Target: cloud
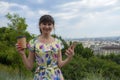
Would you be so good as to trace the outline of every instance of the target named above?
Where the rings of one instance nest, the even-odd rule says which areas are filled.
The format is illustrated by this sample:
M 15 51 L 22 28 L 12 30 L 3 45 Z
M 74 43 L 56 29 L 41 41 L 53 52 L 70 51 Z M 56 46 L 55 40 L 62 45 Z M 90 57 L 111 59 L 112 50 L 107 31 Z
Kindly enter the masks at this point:
M 60 18 L 58 19 L 69 20 L 73 18 L 77 17 L 77 14 L 76 16 L 74 12 L 69 13 L 63 12 L 59 13 L 54 14 L 54 16 Z
M 113 10 L 114 13 L 114 10 L 113 9 L 117 7 L 118 6 L 113 6 L 111 5 L 116 5 L 118 1 L 119 0 L 81 0 L 79 1 L 75 1 L 69 2 L 59 5 L 56 6 L 57 10 L 59 10 L 58 12 L 54 14 L 55 16 L 61 19 L 66 19 L 70 20 L 74 18 L 78 20 L 78 17 L 83 20 L 87 18 L 88 17 L 94 17 L 94 14 L 98 14 L 105 15 L 102 13 L 106 13 L 106 14 L 111 12 L 111 14 Z
M 16 3 L 11 3 L 0 1 L 0 14 L 4 16 L 6 14 L 9 12 L 12 13 L 16 13 L 20 14 L 21 17 L 21 15 L 28 18 L 33 17 L 37 14 L 28 7 L 29 6 L 24 5 L 20 5 Z
M 87 18 L 86 17 L 86 15 L 92 12 L 92 13 L 95 12 L 99 12 L 97 11 L 100 10 L 100 7 L 98 10 L 98 8 L 95 7 L 97 6 L 101 7 L 101 10 L 107 11 L 105 10 L 109 8 L 109 7 L 105 9 L 104 7 L 103 9 L 103 5 L 104 5 L 109 1 L 107 0 L 105 1 L 101 0 L 103 1 L 99 0 L 81 0 L 79 1 L 75 1 L 69 2 L 62 4 L 56 6 L 56 8 L 57 12 L 53 15 L 56 15 L 54 16 L 60 19 L 67 20 L 69 20 L 74 19 L 79 17 L 80 18 L 85 19 L 83 17 Z M 112 0 L 110 0 L 111 2 L 112 4 Z M 98 3 L 101 2 L 101 4 Z M 99 11 L 100 12 L 102 11 Z
M 41 3 L 45 2 L 43 1 L 45 0 L 36 0 L 36 2 Z M 35 2 L 35 1 L 34 0 L 34 2 Z
M 100 7 L 113 5 L 117 4 L 118 0 L 81 0 L 79 1 L 74 1 L 65 3 L 58 6 L 59 7 L 63 8 L 65 10 L 70 9 L 74 9 L 72 8 L 76 9 L 74 8 L 79 9 L 81 9 L 79 8 L 84 7 L 91 8 L 89 7 L 93 8 Z
M 0 1 L 0 14 L 4 14 L 4 13 L 8 12 L 10 6 L 16 5 L 14 4 L 9 4 L 8 2 L 4 2 Z
M 104 6 L 115 5 L 116 4 L 118 0 L 88 0 L 90 1 L 86 0 L 84 1 L 88 2 L 85 4 L 89 7 L 99 7 Z
M 27 14 L 28 16 L 28 14 L 32 15 L 33 13 L 34 12 L 30 11 L 29 7 L 25 5 L 20 5 L 16 3 L 11 3 L 0 1 L 0 12 L 1 10 L 0 14 L 3 15 L 7 14 L 8 12 L 12 13 L 16 13 L 19 12 L 17 13 L 22 12 L 20 13 L 24 12 L 22 13 L 26 12 Z M 11 9 L 15 8 L 14 9 L 14 10 Z
M 39 15 L 49 14 L 50 12 L 50 11 L 42 9 L 41 9 L 39 10 L 38 11 Z
M 11 3 L 0 1 L 0 10 L 4 10 L 1 12 L 8 12 L 10 8 L 15 7 L 23 9 L 26 9 L 28 7 L 24 5 L 20 5 L 15 3 Z
M 48 14 L 52 15 L 55 19 L 56 25 L 56 32 L 58 35 L 62 35 L 64 38 L 73 36 L 74 37 L 81 37 L 85 36 L 89 37 L 113 35 L 117 35 L 119 34 L 119 30 L 120 28 L 118 26 L 120 25 L 119 20 L 120 22 L 120 5 L 119 0 L 76 0 L 78 1 L 72 0 L 68 2 L 64 2 L 64 1 L 59 4 L 51 5 L 51 7 L 47 8 L 46 9 L 46 5 L 48 5 L 52 3 L 46 3 L 48 1 L 39 0 L 41 1 L 37 0 L 38 1 L 31 1 L 31 3 L 33 2 L 32 6 L 22 5 L 15 3 L 9 3 L 4 1 L 0 1 L 0 16 L 6 15 L 4 14 L 8 12 L 13 13 L 17 13 L 21 16 L 25 17 L 28 25 L 29 25 L 28 30 L 32 33 L 39 34 L 38 30 L 39 29 L 34 27 L 36 26 L 38 27 L 38 20 L 40 16 L 44 14 Z M 41 4 L 39 9 L 38 4 Z M 0 20 L 1 21 L 4 18 L 0 19 Z M 4 21 L 2 24 L 3 25 Z M 45 6 L 44 4 L 45 3 Z M 32 10 L 33 9 L 35 10 Z
M 42 4 L 46 1 L 44 0 L 25 0 L 28 2 L 34 4 Z
M 103 13 L 105 14 L 101 14 L 98 13 L 94 14 L 90 14 L 87 16 L 89 17 L 83 20 L 79 23 L 77 23 L 75 24 L 73 29 L 72 33 L 73 34 L 69 33 L 70 34 L 75 37 L 76 36 L 76 37 L 81 36 L 91 37 L 106 36 L 120 36 L 119 33 L 120 31 L 118 31 L 120 28 L 119 29 L 120 22 L 119 24 L 120 19 L 120 15 L 110 15 Z M 77 32 L 78 35 L 76 35 L 76 32 Z M 72 27 L 71 25 L 70 27 Z
M 73 22 L 68 24 L 67 23 L 66 25 L 67 21 L 59 23 L 60 26 L 63 26 L 61 30 L 62 32 L 59 31 L 59 33 L 64 34 L 65 38 L 66 36 L 68 37 L 72 37 L 70 36 L 76 37 L 80 37 L 81 35 L 81 37 L 85 36 L 89 37 L 106 36 L 113 36 L 118 35 L 119 32 L 117 33 L 112 34 L 111 32 L 115 32 L 119 29 L 118 25 L 120 25 L 120 23 L 117 21 L 120 21 L 120 14 L 116 15 L 116 13 L 119 12 L 119 6 L 116 6 L 117 2 L 117 0 L 104 0 L 106 1 L 100 0 L 83 0 L 81 1 L 75 1 L 66 3 L 59 5 L 57 5 L 57 7 L 60 11 L 60 13 L 56 13 L 57 17 L 60 19 L 67 20 L 64 18 L 68 17 L 68 20 Z M 74 17 L 69 18 L 70 15 Z M 63 33 L 66 32 L 65 34 Z M 115 15 L 113 15 L 114 13 Z
M 0 16 L 1 17 L 0 20 L 0 27 L 6 27 L 7 25 L 8 20 L 3 17 Z

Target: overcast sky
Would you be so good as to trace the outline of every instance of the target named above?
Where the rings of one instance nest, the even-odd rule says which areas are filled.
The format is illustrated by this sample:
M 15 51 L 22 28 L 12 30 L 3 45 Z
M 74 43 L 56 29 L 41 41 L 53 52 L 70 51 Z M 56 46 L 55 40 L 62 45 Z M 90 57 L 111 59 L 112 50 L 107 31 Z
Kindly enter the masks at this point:
M 5 16 L 8 12 L 12 13 L 16 13 L 25 18 L 28 25 L 28 31 L 33 34 L 41 34 L 39 33 L 38 22 L 40 17 L 45 14 L 49 14 L 53 16 L 55 20 L 55 32 L 56 34 L 61 36 L 64 38 L 78 38 L 95 37 L 99 37 L 116 36 L 120 36 L 120 0 L 0 0 L 0 27 L 5 26 L 6 26 L 8 21 L 7 20 L 5 17 Z

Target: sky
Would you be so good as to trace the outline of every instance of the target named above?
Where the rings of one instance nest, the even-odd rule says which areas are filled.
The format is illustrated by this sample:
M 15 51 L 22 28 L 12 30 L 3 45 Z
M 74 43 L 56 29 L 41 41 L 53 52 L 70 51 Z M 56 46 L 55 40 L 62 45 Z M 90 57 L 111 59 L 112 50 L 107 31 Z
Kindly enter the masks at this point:
M 7 26 L 8 21 L 5 16 L 8 12 L 12 14 L 16 13 L 25 18 L 26 18 L 26 23 L 28 24 L 27 31 L 28 31 L 32 34 L 34 34 L 39 35 L 40 34 L 38 25 L 39 19 L 42 15 L 47 14 L 48 14 L 54 17 L 55 21 L 55 34 L 62 37 L 63 38 L 80 38 L 99 37 L 105 37 L 116 36 L 120 36 L 120 0 L 0 0 L 0 27 L 5 26 Z M 53 32 L 54 34 L 54 31 Z

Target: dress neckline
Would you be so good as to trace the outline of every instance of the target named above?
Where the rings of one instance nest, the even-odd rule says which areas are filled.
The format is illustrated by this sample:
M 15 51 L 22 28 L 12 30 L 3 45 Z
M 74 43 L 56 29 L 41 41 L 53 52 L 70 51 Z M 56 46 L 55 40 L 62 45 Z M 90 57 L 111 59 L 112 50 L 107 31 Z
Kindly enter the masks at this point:
M 57 39 L 55 38 L 53 39 L 55 40 L 49 43 L 45 43 L 41 42 L 39 38 L 40 36 L 39 34 L 37 37 L 37 41 L 42 44 L 46 45 L 50 45 L 56 42 Z

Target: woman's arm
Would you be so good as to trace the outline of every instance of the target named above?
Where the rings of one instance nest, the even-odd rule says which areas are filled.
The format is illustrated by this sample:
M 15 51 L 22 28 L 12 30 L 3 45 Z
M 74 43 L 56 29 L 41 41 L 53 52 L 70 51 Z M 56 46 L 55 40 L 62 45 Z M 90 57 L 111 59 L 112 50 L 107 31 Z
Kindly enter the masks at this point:
M 24 54 L 20 54 L 22 58 L 22 60 L 25 66 L 28 70 L 32 70 L 34 62 L 34 53 L 33 52 L 29 52 L 29 54 L 27 58 L 25 52 Z
M 58 55 L 58 66 L 61 67 L 62 67 L 69 62 L 72 58 L 72 56 L 70 57 L 68 57 L 64 60 L 62 60 L 62 55 L 61 50 L 59 50 Z
M 35 53 L 30 51 L 29 52 L 28 58 L 25 53 L 25 52 L 24 48 L 23 50 L 19 44 L 16 45 L 17 50 L 22 58 L 22 60 L 25 66 L 28 70 L 32 70 L 35 56 Z
M 58 66 L 61 67 L 68 63 L 72 58 L 74 54 L 74 50 L 75 46 L 70 46 L 66 51 L 66 53 L 65 53 L 67 56 L 68 57 L 64 60 L 62 60 L 62 54 L 60 49 L 58 52 Z

